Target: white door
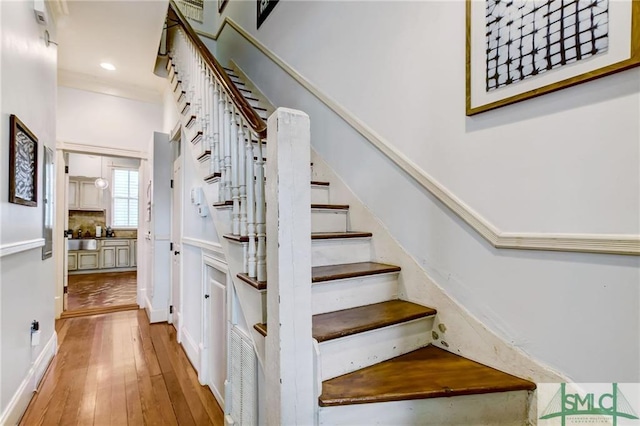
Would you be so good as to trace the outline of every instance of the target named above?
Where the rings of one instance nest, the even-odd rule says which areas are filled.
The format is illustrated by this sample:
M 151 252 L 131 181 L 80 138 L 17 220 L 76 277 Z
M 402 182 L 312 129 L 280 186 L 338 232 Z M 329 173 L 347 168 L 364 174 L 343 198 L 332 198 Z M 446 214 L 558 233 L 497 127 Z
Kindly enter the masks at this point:
M 65 238 L 64 246 L 63 265 L 63 306 L 62 308 L 63 312 L 67 310 L 68 304 L 68 267 L 69 269 L 68 260 L 68 238 Z M 64 165 L 65 169 L 64 180 L 64 199 L 68 200 L 67 205 L 71 204 L 72 199 L 75 204 L 75 198 L 77 195 L 77 185 L 72 189 L 69 182 L 68 165 L 67 161 L 68 157 L 65 153 L 64 157 L 65 161 Z M 69 229 L 69 208 L 64 208 L 64 223 L 66 228 Z M 77 257 L 75 267 L 77 270 Z M 60 232 L 58 229 L 56 232 Z M 68 236 L 70 239 L 71 235 Z M 69 197 L 74 197 L 73 199 Z
M 217 268 L 207 267 L 207 278 L 205 286 L 203 323 L 204 337 L 204 347 L 206 355 L 206 369 L 208 378 L 207 382 L 219 404 L 224 407 L 224 397 L 225 391 L 224 384 L 227 378 L 227 300 L 226 287 L 227 275 Z
M 181 241 L 182 191 L 182 181 L 181 158 L 180 156 L 174 161 L 173 170 L 172 212 L 171 235 L 171 241 L 173 245 L 172 258 L 171 289 L 170 312 L 168 320 L 173 323 L 177 331 L 178 341 L 181 341 L 180 323 L 181 299 Z

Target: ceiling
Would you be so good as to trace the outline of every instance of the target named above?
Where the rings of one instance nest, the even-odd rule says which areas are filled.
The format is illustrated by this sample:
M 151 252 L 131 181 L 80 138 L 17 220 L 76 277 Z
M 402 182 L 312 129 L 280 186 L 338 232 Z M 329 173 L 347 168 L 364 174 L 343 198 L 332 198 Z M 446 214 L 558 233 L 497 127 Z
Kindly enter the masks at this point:
M 127 1 L 61 0 L 64 5 L 57 18 L 58 68 L 58 80 L 60 85 L 73 87 L 137 99 L 153 101 L 160 101 L 166 80 L 153 74 L 159 42 L 167 11 L 168 0 Z M 108 71 L 99 67 L 102 62 L 112 63 L 116 67 L 116 71 Z

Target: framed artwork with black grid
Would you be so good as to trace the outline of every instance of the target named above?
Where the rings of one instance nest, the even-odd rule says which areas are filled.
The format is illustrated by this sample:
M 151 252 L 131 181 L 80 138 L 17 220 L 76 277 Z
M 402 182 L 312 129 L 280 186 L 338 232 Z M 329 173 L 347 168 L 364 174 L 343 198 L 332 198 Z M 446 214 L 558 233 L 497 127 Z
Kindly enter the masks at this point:
M 466 114 L 472 115 L 568 87 L 616 72 L 640 65 L 640 0 L 467 0 L 466 21 Z

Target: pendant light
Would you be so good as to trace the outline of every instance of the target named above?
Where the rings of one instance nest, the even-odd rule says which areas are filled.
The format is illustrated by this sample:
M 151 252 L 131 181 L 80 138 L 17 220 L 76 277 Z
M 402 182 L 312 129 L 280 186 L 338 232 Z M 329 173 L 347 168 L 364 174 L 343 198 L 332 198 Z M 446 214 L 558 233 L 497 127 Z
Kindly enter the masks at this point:
M 97 188 L 103 190 L 107 189 L 109 186 L 109 181 L 106 179 L 102 177 L 102 171 L 103 167 L 102 162 L 103 157 L 101 156 L 100 158 L 101 162 L 101 166 L 100 171 L 101 177 L 96 179 L 94 183 Z

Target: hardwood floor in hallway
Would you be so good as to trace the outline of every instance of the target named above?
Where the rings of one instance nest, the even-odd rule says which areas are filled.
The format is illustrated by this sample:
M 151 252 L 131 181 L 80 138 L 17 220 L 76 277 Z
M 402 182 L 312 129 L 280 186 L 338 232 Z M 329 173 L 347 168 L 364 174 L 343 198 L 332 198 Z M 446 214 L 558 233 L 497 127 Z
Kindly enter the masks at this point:
M 60 348 L 19 425 L 42 425 L 223 425 L 223 412 L 209 389 L 200 385 L 196 373 L 176 339 L 174 326 L 163 323 L 150 325 L 144 310 L 140 310 L 58 320 L 56 324 Z

